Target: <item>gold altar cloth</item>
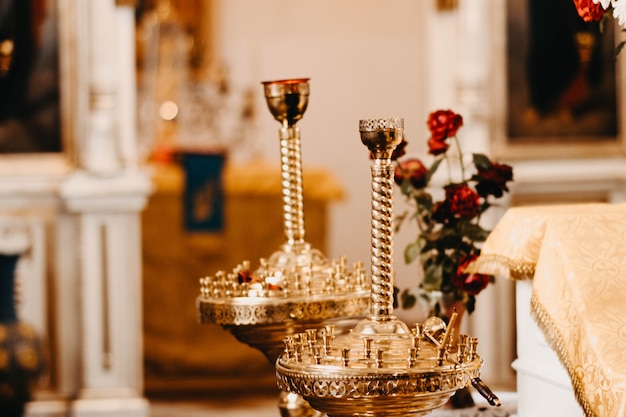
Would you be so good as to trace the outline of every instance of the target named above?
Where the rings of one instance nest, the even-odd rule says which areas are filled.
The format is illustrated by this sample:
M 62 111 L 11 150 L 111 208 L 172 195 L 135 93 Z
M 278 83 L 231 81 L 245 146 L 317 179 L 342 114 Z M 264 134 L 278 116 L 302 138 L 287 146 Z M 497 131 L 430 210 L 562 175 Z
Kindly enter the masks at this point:
M 534 279 L 531 309 L 534 318 L 570 376 L 576 397 L 587 417 L 626 417 L 626 204 L 577 204 L 570 205 L 510 208 L 494 229 L 483 246 L 481 256 L 471 269 L 477 272 L 505 276 L 512 279 Z

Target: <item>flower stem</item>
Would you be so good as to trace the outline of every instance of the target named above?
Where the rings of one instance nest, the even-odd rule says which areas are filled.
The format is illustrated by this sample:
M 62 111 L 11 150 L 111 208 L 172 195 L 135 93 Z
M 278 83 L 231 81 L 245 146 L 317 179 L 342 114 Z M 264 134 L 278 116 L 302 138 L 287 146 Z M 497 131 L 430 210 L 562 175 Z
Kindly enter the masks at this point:
M 460 161 L 461 173 L 461 177 L 463 182 L 465 182 L 466 181 L 465 176 L 465 167 L 463 159 L 463 153 L 457 136 L 455 135 L 453 138 L 457 148 L 459 161 Z

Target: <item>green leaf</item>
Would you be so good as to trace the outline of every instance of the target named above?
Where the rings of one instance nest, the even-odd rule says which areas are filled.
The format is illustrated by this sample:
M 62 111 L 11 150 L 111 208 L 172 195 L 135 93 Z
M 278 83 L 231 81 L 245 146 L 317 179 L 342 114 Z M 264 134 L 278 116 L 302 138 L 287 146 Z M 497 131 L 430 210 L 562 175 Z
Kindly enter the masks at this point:
M 456 249 L 461 245 L 463 238 L 462 230 L 446 228 L 441 235 L 437 241 L 438 248 L 441 250 L 446 249 Z
M 434 250 L 438 250 L 439 244 L 438 246 L 438 241 L 429 241 L 424 239 L 423 241 L 422 239 L 421 252 L 422 254 L 426 254 Z
M 437 260 L 437 254 L 435 253 L 429 253 L 431 254 L 423 255 L 421 256 L 420 261 L 422 267 L 422 271 L 426 271 L 430 269 L 428 268 L 438 267 Z
M 397 233 L 400 229 L 402 225 L 405 221 L 406 220 L 408 215 L 408 211 L 404 211 L 404 212 L 395 216 L 394 223 L 394 233 Z
M 466 307 L 468 314 L 469 314 L 473 313 L 475 309 L 475 305 L 476 301 L 475 296 L 471 295 L 470 295 L 467 302 L 466 303 Z
M 615 59 L 617 59 L 620 53 L 624 47 L 626 42 L 626 41 L 623 41 L 619 43 L 615 49 Z
M 403 308 L 408 309 L 412 308 L 416 303 L 417 299 L 412 293 L 407 290 L 404 290 L 401 294 L 401 303 Z
M 429 266 L 424 268 L 424 279 L 422 283 L 422 287 L 427 291 L 434 291 L 439 290 L 441 285 L 442 279 L 442 267 L 436 264 L 432 264 Z
M 427 184 L 431 182 L 430 181 L 432 177 L 435 173 L 443 160 L 443 158 L 437 158 L 433 163 L 429 169 L 427 173 L 426 178 Z
M 473 153 L 473 162 L 477 169 L 486 170 L 490 168 L 492 164 L 490 160 L 486 155 L 479 153 Z
M 418 209 L 431 211 L 433 206 L 432 196 L 429 193 L 425 192 L 420 192 L 415 195 L 415 201 L 418 207 Z
M 490 232 L 478 225 L 469 222 L 462 225 L 462 233 L 466 236 L 473 241 L 477 242 L 481 242 L 485 241 L 488 236 Z
M 402 180 L 401 187 L 401 193 L 406 196 L 411 196 L 413 189 L 413 187 L 409 179 L 406 178 Z
M 417 242 L 413 242 L 408 244 L 405 248 L 404 253 L 404 260 L 406 264 L 409 264 L 413 262 L 419 255 L 421 250 L 420 246 Z
M 605 13 L 601 18 L 598 25 L 599 31 L 601 34 L 604 33 L 607 17 L 607 16 Z

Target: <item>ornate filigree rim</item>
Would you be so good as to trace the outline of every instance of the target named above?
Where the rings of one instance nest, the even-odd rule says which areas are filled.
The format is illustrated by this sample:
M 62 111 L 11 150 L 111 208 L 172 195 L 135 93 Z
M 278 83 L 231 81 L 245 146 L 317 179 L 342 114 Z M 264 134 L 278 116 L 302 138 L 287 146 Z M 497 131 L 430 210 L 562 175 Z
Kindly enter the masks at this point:
M 348 292 L 341 291 L 325 294 L 304 294 L 296 296 L 286 296 L 281 294 L 274 297 L 262 296 L 240 296 L 220 297 L 198 296 L 198 303 L 220 305 L 245 306 L 277 306 L 296 303 L 302 304 L 326 302 L 339 303 L 352 300 L 356 298 L 370 297 L 370 288 L 361 288 Z
M 310 92 L 309 84 L 310 78 L 300 78 L 296 79 L 286 79 L 271 81 L 264 81 L 261 83 L 264 87 L 265 97 L 271 98 L 272 97 L 280 97 L 286 94 L 295 93 L 308 96 Z
M 350 375 L 342 375 L 332 374 L 331 370 L 321 367 L 319 372 L 312 372 L 308 369 L 304 372 L 292 371 L 282 366 L 279 360 L 276 365 L 277 382 L 280 389 L 296 393 L 306 398 L 355 398 L 408 395 L 413 396 L 417 394 L 431 395 L 438 392 L 455 391 L 470 384 L 471 378 L 479 377 L 479 367 L 469 369 L 453 367 L 449 367 L 442 369 L 435 367 L 426 369 L 412 368 L 390 368 L 386 371 L 376 372 L 369 370 L 359 370 L 351 369 Z
M 292 298 L 276 299 L 253 299 L 241 296 L 239 300 L 229 299 L 207 299 L 199 297 L 197 301 L 198 318 L 200 323 L 213 323 L 221 325 L 246 325 L 270 323 L 277 323 L 292 320 L 304 321 L 329 319 L 341 317 L 363 316 L 368 314 L 370 295 L 368 291 L 354 294 L 297 300 Z
M 363 119 L 359 121 L 359 132 L 374 132 L 379 130 L 392 129 L 404 129 L 404 118 L 392 117 L 391 118 L 371 119 Z

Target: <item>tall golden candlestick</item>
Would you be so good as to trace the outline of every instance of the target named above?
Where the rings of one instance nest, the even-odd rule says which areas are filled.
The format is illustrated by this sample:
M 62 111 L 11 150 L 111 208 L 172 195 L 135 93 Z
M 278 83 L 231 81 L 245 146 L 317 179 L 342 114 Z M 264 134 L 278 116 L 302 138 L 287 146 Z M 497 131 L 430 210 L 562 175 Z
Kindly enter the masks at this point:
M 271 114 L 282 124 L 279 132 L 281 164 L 283 213 L 283 225 L 286 242 L 266 259 L 261 259 L 257 268 L 253 271 L 249 261 L 244 261 L 230 272 L 219 271 L 214 275 L 200 279 L 200 295 L 197 300 L 200 323 L 217 323 L 228 329 L 238 340 L 260 350 L 273 364 L 283 351 L 283 340 L 286 336 L 304 333 L 311 328 L 327 325 L 332 326 L 339 335 L 367 315 L 369 307 L 369 280 L 361 262 L 357 262 L 350 268 L 345 257 L 331 260 L 305 241 L 300 131 L 296 124 L 302 117 L 308 105 L 309 89 L 308 78 L 263 82 L 266 100 Z M 296 394 L 283 391 L 279 399 L 279 408 L 282 417 L 300 417 L 321 415 Z

